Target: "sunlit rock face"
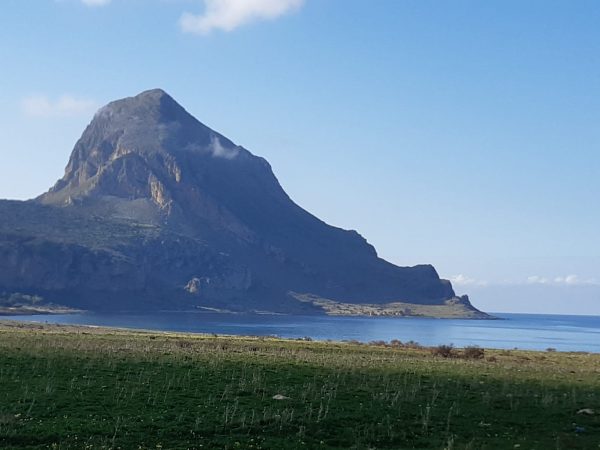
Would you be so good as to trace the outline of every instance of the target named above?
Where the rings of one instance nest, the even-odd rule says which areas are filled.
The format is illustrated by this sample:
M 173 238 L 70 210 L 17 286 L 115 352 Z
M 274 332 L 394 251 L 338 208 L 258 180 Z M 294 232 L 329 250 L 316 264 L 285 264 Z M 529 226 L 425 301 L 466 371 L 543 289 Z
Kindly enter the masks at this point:
M 323 312 L 319 306 L 297 300 L 297 293 L 352 304 L 384 304 L 394 302 L 440 305 L 456 296 L 449 282 L 439 278 L 433 266 L 399 267 L 378 258 L 375 250 L 359 233 L 330 226 L 299 207 L 285 194 L 268 163 L 198 121 L 162 90 L 157 89 L 110 103 L 98 111 L 76 144 L 62 178 L 49 191 L 31 202 L 0 202 L 0 290 L 37 292 L 76 306 L 97 309 L 146 309 L 170 307 L 210 306 L 222 309 L 289 312 Z M 13 218 L 20 217 L 18 233 Z

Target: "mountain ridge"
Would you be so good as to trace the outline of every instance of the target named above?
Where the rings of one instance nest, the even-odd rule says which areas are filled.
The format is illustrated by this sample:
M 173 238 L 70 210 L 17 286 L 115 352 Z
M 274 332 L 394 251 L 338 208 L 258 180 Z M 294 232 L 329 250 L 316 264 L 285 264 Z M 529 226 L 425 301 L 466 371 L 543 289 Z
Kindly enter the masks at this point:
M 163 90 L 155 89 L 110 103 L 99 110 L 76 143 L 63 177 L 48 191 L 27 204 L 3 204 L 7 214 L 21 214 L 26 225 L 37 215 L 44 215 L 56 232 L 29 224 L 21 234 L 31 238 L 27 245 L 11 246 L 9 221 L 0 219 L 0 256 L 10 257 L 14 267 L 4 264 L 7 273 L 0 277 L 0 290 L 43 294 L 53 299 L 64 297 L 63 303 L 91 309 L 110 309 L 127 297 L 126 303 L 144 309 L 149 298 L 153 306 L 219 307 L 236 310 L 267 310 L 275 312 L 325 312 L 324 303 L 305 301 L 312 298 L 353 305 L 402 303 L 434 305 L 459 304 L 472 315 L 484 317 L 465 297 L 457 298 L 448 280 L 441 280 L 431 264 L 400 268 L 378 257 L 375 249 L 358 232 L 332 227 L 294 203 L 285 192 L 267 162 L 198 121 Z M 60 244 L 35 264 L 47 271 L 41 279 L 59 279 L 63 282 L 41 286 L 39 281 L 22 276 L 31 264 L 31 254 L 40 259 L 39 249 L 29 247 L 37 241 Z M 70 221 L 79 221 L 99 235 L 114 229 L 121 229 L 112 242 L 105 236 L 96 239 L 105 243 L 101 250 L 81 231 L 73 229 Z M 58 260 L 67 266 L 74 278 L 47 270 Z M 79 251 L 81 256 L 94 270 L 82 272 Z M 105 302 L 84 300 L 104 296 Z M 63 255 L 71 251 L 76 252 L 69 259 Z

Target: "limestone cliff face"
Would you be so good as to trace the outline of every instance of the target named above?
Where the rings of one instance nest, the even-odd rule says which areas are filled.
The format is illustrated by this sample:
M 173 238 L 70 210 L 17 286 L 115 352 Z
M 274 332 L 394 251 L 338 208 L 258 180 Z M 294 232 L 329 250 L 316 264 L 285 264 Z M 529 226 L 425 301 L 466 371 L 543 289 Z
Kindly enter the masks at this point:
M 358 233 L 329 226 L 295 204 L 282 189 L 267 162 L 197 121 L 162 90 L 153 90 L 109 104 L 99 111 L 76 144 L 64 174 L 51 190 L 28 204 L 5 203 L 2 207 L 23 218 L 20 232 L 10 228 L 17 224 L 0 218 L 0 289 L 37 291 L 81 299 L 92 292 L 100 299 L 103 293 L 111 293 L 107 300 L 93 302 L 105 308 L 118 307 L 109 298 L 126 297 L 128 304 L 144 309 L 150 305 L 201 304 L 245 310 L 305 311 L 309 306 L 296 300 L 289 292 L 314 295 L 352 304 L 403 302 L 440 305 L 455 296 L 449 281 L 441 280 L 432 266 L 398 267 L 378 258 L 375 249 Z M 31 224 L 34 216 L 46 216 L 47 226 Z

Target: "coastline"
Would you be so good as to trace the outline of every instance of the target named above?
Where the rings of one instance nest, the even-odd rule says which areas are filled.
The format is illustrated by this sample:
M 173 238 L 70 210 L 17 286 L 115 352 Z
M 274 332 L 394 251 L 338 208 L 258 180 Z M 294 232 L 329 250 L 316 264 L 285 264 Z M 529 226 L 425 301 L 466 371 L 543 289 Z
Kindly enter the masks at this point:
M 39 307 L 20 306 L 14 307 L 4 307 L 0 307 L 0 317 L 6 317 L 26 315 L 54 315 L 77 314 L 81 314 L 87 312 L 83 310 L 66 307 L 43 306 Z
M 387 340 L 374 340 L 369 342 L 350 339 L 320 339 L 307 336 L 303 337 L 290 337 L 274 335 L 235 334 L 206 332 L 161 330 L 157 329 L 84 324 L 66 324 L 30 321 L 11 320 L 11 316 L 0 316 L 0 333 L 8 329 L 22 329 L 43 330 L 47 332 L 82 334 L 87 334 L 91 331 L 100 335 L 128 334 L 135 335 L 148 335 L 168 337 L 177 337 L 195 339 L 219 338 L 219 339 L 271 341 L 288 343 L 301 342 L 311 342 L 328 346 L 351 345 L 365 347 L 419 349 L 425 351 L 430 351 L 442 345 L 429 345 L 409 340 L 403 343 L 395 339 Z M 536 354 L 545 354 L 554 353 L 579 355 L 583 354 L 596 355 L 600 356 L 600 352 L 577 350 L 557 350 L 553 348 L 542 350 L 537 349 L 515 348 L 510 349 L 504 348 L 469 345 L 462 347 L 449 342 L 445 345 L 459 351 L 469 347 L 475 347 L 491 353 L 522 352 Z
M 446 320 L 453 319 L 476 320 L 506 320 L 487 313 L 458 310 L 454 310 L 445 305 L 420 305 L 404 303 L 393 303 L 380 305 L 370 304 L 348 304 L 344 303 L 328 304 L 314 302 L 316 306 L 323 307 L 322 311 L 311 314 L 299 314 L 260 310 L 240 311 L 209 307 L 200 307 L 189 309 L 163 309 L 146 311 L 128 310 L 91 311 L 61 306 L 46 306 L 32 307 L 28 306 L 6 307 L 0 307 L 0 317 L 39 315 L 61 315 L 105 312 L 114 314 L 133 315 L 160 313 L 198 313 L 231 315 L 284 316 L 290 317 L 299 316 L 329 317 L 390 318 L 415 319 L 435 319 Z

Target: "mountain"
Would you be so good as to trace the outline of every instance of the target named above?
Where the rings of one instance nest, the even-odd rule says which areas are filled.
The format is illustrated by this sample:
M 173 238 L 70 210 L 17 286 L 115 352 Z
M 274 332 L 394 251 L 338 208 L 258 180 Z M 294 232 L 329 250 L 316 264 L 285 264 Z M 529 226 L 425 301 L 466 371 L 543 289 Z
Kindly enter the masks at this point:
M 359 233 L 330 226 L 295 204 L 281 188 L 268 162 L 200 123 L 164 91 L 157 89 L 110 103 L 98 111 L 74 147 L 63 177 L 46 193 L 29 202 L 0 201 L 0 294 L 39 298 L 54 304 L 93 310 L 215 309 L 293 313 L 436 315 L 427 311 L 438 310 L 453 316 L 485 317 L 470 304 L 467 297 L 456 297 L 450 282 L 440 279 L 433 266 L 398 267 L 378 257 L 376 251 Z

